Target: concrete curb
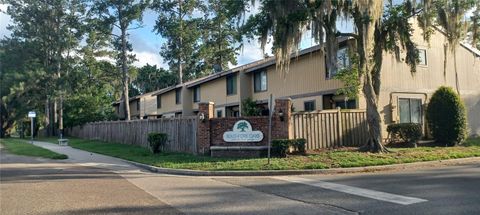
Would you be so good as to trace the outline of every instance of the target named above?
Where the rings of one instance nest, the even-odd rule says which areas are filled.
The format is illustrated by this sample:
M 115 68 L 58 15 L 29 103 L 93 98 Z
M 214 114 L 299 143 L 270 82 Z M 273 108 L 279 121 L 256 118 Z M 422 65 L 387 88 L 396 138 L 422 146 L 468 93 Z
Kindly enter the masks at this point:
M 480 163 L 480 157 L 471 157 L 469 158 L 465 158 L 445 160 L 431 161 L 420 162 L 377 166 L 343 168 L 321 169 L 293 170 L 275 170 L 253 171 L 209 171 L 193 170 L 179 169 L 163 168 L 125 160 L 127 162 L 133 165 L 155 173 L 175 175 L 194 176 L 270 176 L 293 175 L 301 175 L 322 174 L 326 175 L 331 174 L 338 174 L 361 173 L 369 172 L 388 171 L 395 170 L 423 168 L 454 165 L 473 163 Z

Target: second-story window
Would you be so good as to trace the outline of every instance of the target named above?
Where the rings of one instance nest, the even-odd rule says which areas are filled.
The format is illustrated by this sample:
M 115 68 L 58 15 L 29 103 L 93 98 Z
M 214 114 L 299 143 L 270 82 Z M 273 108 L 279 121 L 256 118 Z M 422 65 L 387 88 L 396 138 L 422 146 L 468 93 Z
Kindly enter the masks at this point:
M 327 62 L 326 65 L 327 74 L 326 72 L 326 78 L 329 79 L 333 78 L 337 73 L 338 71 L 342 69 L 347 68 L 350 66 L 350 60 L 348 55 L 348 51 L 347 47 L 341 47 L 337 52 L 336 59 L 336 63 L 337 69 L 327 68 Z M 326 58 L 325 57 L 325 62 L 326 62 Z
M 181 104 L 181 89 L 176 89 L 175 92 L 175 98 L 176 104 Z
M 267 74 L 265 70 L 263 71 L 255 72 L 254 75 L 254 92 L 262 92 L 267 90 Z
M 227 95 L 233 95 L 237 94 L 237 76 L 234 74 L 230 74 L 232 75 L 228 75 L 226 79 L 227 84 L 226 89 L 227 87 Z
M 200 86 L 197 86 L 193 88 L 193 102 L 200 102 Z
M 157 95 L 157 109 L 160 109 L 162 105 L 161 100 L 161 95 Z
M 427 59 L 426 50 L 424 49 L 418 49 L 419 61 L 419 65 L 423 65 L 426 66 L 427 64 Z

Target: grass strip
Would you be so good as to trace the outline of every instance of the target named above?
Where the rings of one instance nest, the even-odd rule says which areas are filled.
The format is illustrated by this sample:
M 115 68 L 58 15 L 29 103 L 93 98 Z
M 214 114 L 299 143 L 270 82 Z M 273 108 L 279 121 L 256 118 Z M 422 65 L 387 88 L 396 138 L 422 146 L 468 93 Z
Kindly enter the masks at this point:
M 24 140 L 20 139 L 11 138 L 8 138 L 4 139 L 0 139 L 0 143 L 5 146 L 6 150 L 11 153 L 13 154 L 27 156 L 35 157 L 39 157 L 53 159 L 66 159 L 69 157 L 66 155 L 57 153 L 41 147 L 36 146 Z
M 469 139 L 464 145 L 452 147 L 429 147 L 407 148 L 400 148 L 390 149 L 394 152 L 384 154 L 357 152 L 343 149 L 318 152 L 304 156 L 300 155 L 292 155 L 285 158 L 275 158 L 271 159 L 271 164 L 267 165 L 267 158 L 215 158 L 204 156 L 198 156 L 182 153 L 168 153 L 152 154 L 148 149 L 133 145 L 110 143 L 100 141 L 69 138 L 69 145 L 75 148 L 83 150 L 111 156 L 159 167 L 181 169 L 204 170 L 218 171 L 233 170 L 289 170 L 312 169 L 322 169 L 344 167 L 359 167 L 429 161 L 471 157 L 480 157 L 480 138 Z M 56 139 L 45 139 L 45 140 L 56 144 Z

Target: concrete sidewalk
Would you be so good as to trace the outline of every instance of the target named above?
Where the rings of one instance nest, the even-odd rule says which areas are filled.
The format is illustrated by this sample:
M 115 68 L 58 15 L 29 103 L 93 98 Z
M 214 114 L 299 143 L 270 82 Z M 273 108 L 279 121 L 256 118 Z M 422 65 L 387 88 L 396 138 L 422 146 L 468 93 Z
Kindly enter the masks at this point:
M 34 141 L 33 144 L 40 147 L 48 149 L 55 152 L 67 155 L 68 159 L 64 160 L 65 162 L 74 163 L 84 166 L 94 167 L 106 169 L 117 172 L 133 172 L 131 171 L 140 172 L 147 172 L 124 161 L 124 160 L 116 158 L 95 153 L 93 153 L 73 148 L 69 146 L 60 146 L 56 144 L 48 143 L 46 142 Z

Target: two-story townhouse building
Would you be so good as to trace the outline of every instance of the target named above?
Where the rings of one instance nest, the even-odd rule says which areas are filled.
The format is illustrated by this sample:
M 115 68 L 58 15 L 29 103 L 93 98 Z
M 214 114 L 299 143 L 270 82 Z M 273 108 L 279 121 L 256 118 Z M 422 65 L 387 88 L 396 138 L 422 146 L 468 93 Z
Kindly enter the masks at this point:
M 130 113 L 131 119 L 139 119 L 154 118 L 157 114 L 156 102 L 154 97 L 151 96 L 156 92 L 150 92 L 144 94 L 132 97 L 129 99 L 129 103 Z M 122 120 L 126 119 L 125 118 L 124 114 L 124 109 L 123 100 L 121 100 L 113 103 L 117 117 Z
M 326 68 L 325 55 L 320 46 L 314 46 L 292 55 L 289 72 L 284 74 L 277 71 L 273 57 L 261 60 L 172 87 L 149 93 L 154 99 L 144 101 L 155 102 L 156 110 L 150 109 L 139 116 L 150 115 L 160 117 L 170 117 L 182 115 L 194 115 L 198 109 L 198 102 L 214 102 L 216 107 L 214 116 L 220 117 L 240 116 L 242 101 L 247 98 L 251 98 L 256 101 L 258 105 L 265 107 L 271 93 L 276 98 L 292 98 L 293 111 L 314 111 L 337 108 L 354 108 L 365 109 L 365 103 L 362 94 L 355 98 L 347 98 L 335 92 L 343 86 L 340 80 L 333 79 L 335 72 Z M 382 116 L 382 123 L 386 125 L 399 122 L 415 122 L 425 124 L 424 109 L 430 97 L 438 87 L 444 85 L 454 87 L 456 80 L 454 70 L 453 57 L 450 51 L 444 51 L 446 39 L 443 33 L 438 30 L 433 34 L 430 43 L 424 42 L 420 31 L 417 27 L 413 34 L 413 38 L 419 49 L 420 61 L 415 74 L 411 74 L 409 66 L 389 53 L 384 53 L 381 81 L 381 93 L 379 99 L 380 112 Z M 480 134 L 480 51 L 461 43 L 457 48 L 457 66 L 461 97 L 465 101 L 468 112 L 469 126 L 472 134 Z M 348 65 L 347 44 L 351 38 L 339 38 L 339 50 L 337 56 L 340 67 Z M 445 52 L 447 56 L 447 69 L 444 76 L 443 61 Z M 386 126 L 382 126 L 385 133 Z

